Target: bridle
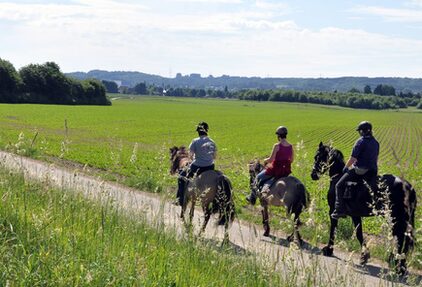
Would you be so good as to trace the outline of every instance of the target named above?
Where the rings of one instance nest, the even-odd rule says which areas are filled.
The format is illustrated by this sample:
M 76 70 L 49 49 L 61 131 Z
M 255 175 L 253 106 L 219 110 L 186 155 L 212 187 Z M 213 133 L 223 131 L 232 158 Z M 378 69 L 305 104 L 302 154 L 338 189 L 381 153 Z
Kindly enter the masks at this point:
M 324 151 L 328 151 L 328 155 L 326 160 L 322 161 L 319 155 L 316 159 L 313 166 L 312 173 L 314 173 L 319 177 L 327 172 L 331 167 L 334 163 L 333 158 L 334 160 L 335 151 L 332 147 L 328 146 L 324 146 Z M 331 180 L 335 178 L 341 174 L 339 173 L 336 174 L 330 177 Z M 318 151 L 318 155 L 320 153 L 319 149 Z

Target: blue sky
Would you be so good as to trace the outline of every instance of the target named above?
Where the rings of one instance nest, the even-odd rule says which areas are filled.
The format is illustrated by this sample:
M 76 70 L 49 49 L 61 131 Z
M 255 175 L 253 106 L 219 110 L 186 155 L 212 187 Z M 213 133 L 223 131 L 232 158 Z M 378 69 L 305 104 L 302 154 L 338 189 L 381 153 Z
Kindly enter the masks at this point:
M 0 0 L 0 57 L 9 60 L 18 68 L 30 63 L 57 62 L 65 72 L 90 70 L 95 69 L 139 71 L 173 77 L 178 71 L 183 74 L 200 73 L 204 76 L 223 74 L 245 76 L 306 77 L 372 76 L 422 77 L 422 0 L 387 1 L 282 1 L 260 0 L 151 0 L 138 1 L 132 0 L 116 1 L 112 0 L 10 1 Z

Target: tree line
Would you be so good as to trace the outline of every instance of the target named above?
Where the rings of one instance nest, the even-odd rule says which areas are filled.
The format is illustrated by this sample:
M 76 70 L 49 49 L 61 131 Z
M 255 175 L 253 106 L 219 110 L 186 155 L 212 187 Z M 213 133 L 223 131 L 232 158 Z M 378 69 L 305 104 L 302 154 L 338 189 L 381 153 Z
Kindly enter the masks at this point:
M 53 62 L 47 62 L 43 64 L 30 64 L 21 68 L 18 72 L 13 65 L 8 61 L 0 58 L 0 103 L 30 103 L 53 104 L 78 105 L 112 105 L 106 96 L 106 88 L 101 82 L 95 79 L 78 80 L 67 76 L 62 73 L 59 66 Z
M 261 101 L 290 102 L 310 103 L 326 105 L 335 105 L 344 107 L 381 110 L 382 109 L 392 109 L 405 108 L 412 106 L 422 109 L 422 93 L 404 92 L 396 93 L 394 87 L 387 85 L 377 85 L 373 92 L 369 86 L 365 86 L 362 92 L 354 88 L 348 92 L 343 93 L 335 92 L 312 92 L 277 89 L 246 89 L 235 91 L 230 91 L 227 86 L 223 89 L 207 89 L 183 88 L 163 87 L 152 85 L 147 86 L 145 83 L 138 83 L 135 87 L 127 89 L 125 93 L 148 95 L 160 95 L 178 97 L 191 97 L 202 98 L 206 97 L 215 98 L 229 98 L 242 100 Z
M 209 88 L 223 90 L 226 85 L 232 90 L 251 89 L 276 89 L 282 87 L 286 89 L 298 91 L 313 91 L 332 92 L 336 90 L 343 93 L 347 92 L 354 87 L 360 88 L 368 85 L 374 88 L 379 84 L 390 85 L 394 86 L 397 92 L 407 90 L 415 92 L 422 92 L 422 78 L 416 79 L 409 78 L 383 77 L 370 78 L 366 77 L 350 77 L 328 78 L 284 78 L 268 77 L 264 78 L 258 77 L 243 77 L 223 75 L 221 76 L 204 76 L 197 74 L 183 75 L 179 73 L 173 77 L 166 77 L 138 72 L 110 71 L 93 70 L 87 73 L 77 72 L 70 75 L 79 79 L 94 78 L 111 81 L 119 81 L 123 86 L 130 87 L 134 87 L 137 83 L 144 82 L 149 85 L 153 85 L 165 87 L 182 88 L 208 89 Z

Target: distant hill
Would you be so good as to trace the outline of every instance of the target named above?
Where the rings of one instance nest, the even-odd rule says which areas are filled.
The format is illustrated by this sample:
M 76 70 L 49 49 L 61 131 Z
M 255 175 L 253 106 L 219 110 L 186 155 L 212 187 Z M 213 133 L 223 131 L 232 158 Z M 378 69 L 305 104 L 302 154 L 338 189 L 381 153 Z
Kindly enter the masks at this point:
M 270 78 L 229 76 L 225 75 L 218 77 L 209 76 L 204 78 L 199 74 L 182 75 L 178 74 L 173 78 L 168 78 L 156 75 L 137 72 L 114 71 L 92 70 L 87 73 L 80 72 L 69 73 L 66 75 L 79 79 L 95 78 L 101 80 L 116 81 L 125 86 L 132 87 L 141 82 L 144 82 L 149 85 L 177 87 L 223 89 L 227 86 L 228 90 L 251 89 L 274 89 L 278 88 L 289 89 L 300 91 L 334 91 L 345 92 L 354 88 L 362 91 L 365 85 L 369 85 L 373 90 L 378 84 L 392 85 L 398 92 L 403 91 L 422 92 L 422 79 L 408 78 L 379 77 L 375 78 L 361 77 L 321 78 Z

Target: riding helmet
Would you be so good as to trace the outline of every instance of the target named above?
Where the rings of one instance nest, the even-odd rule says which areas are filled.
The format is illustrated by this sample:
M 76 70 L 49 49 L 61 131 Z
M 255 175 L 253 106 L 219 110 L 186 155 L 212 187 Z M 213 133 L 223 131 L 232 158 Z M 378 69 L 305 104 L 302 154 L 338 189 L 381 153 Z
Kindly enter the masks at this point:
M 209 128 L 208 124 L 205 122 L 201 122 L 197 125 L 196 130 L 198 132 L 203 132 L 207 133 Z
M 366 121 L 361 121 L 363 122 L 360 122 L 356 129 L 356 131 L 360 131 L 361 130 L 365 132 L 368 131 L 372 131 L 372 124 L 370 122 Z
M 288 131 L 286 127 L 284 126 L 279 126 L 276 130 L 275 134 L 280 135 L 287 135 Z

